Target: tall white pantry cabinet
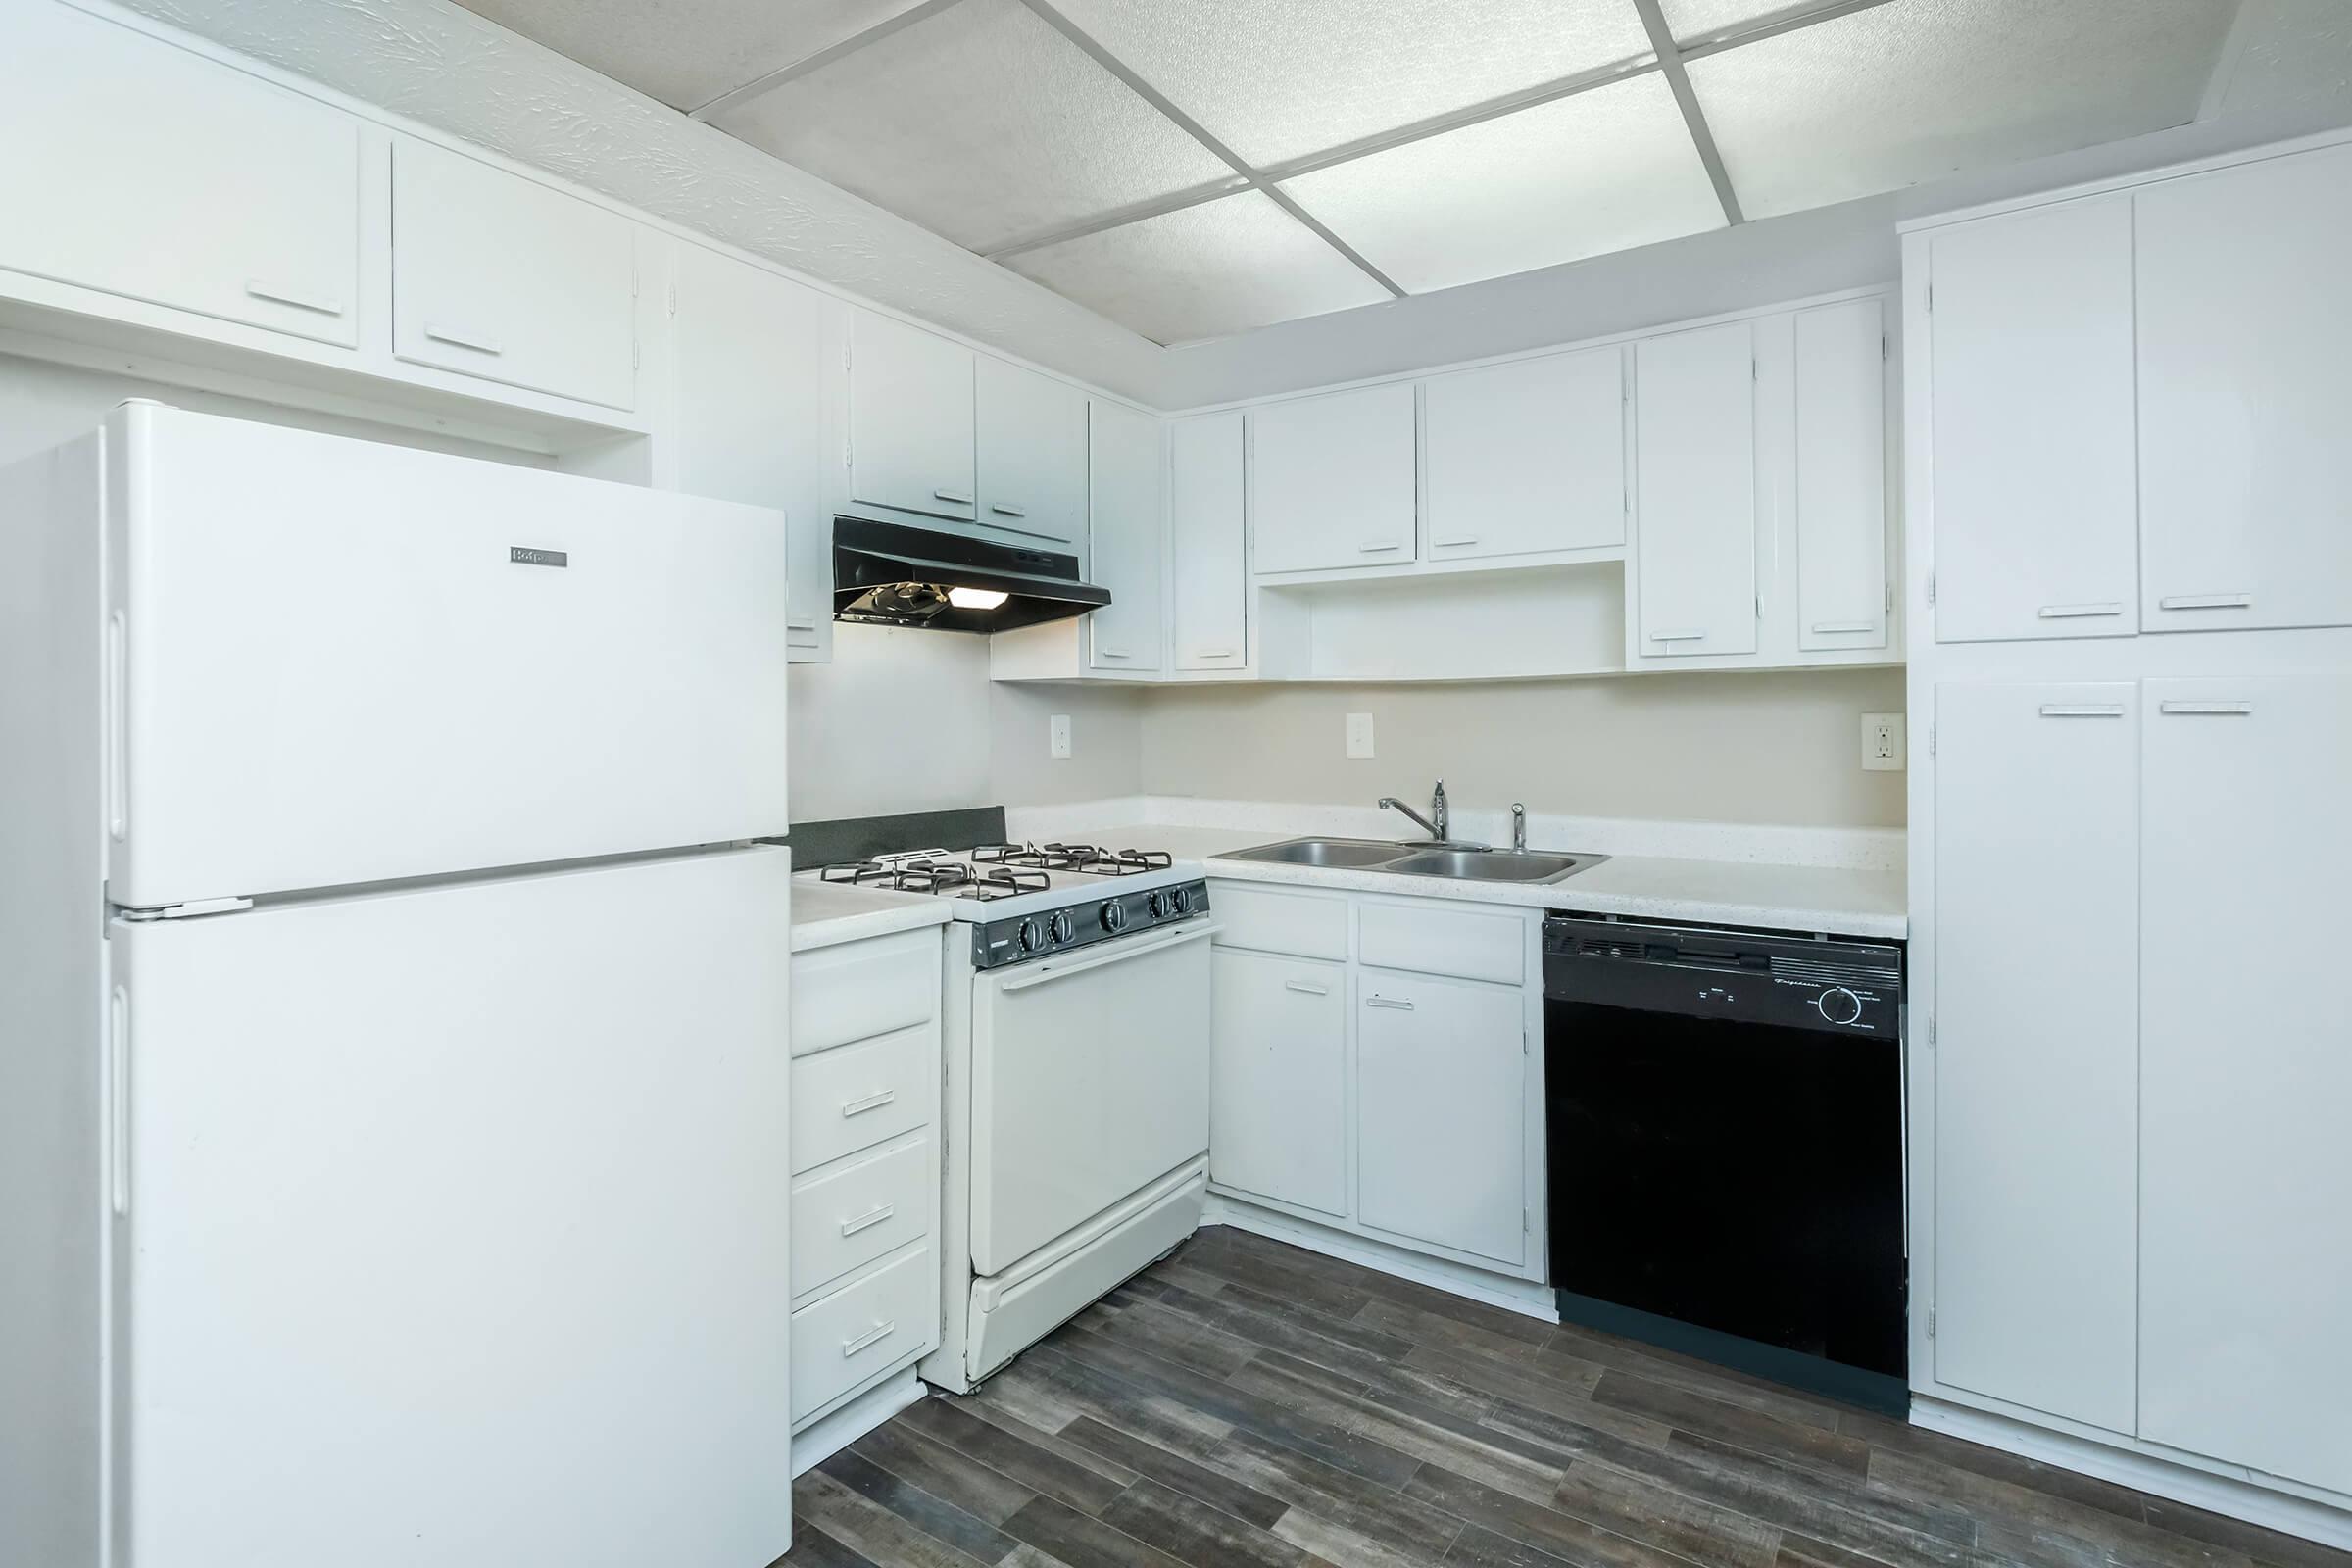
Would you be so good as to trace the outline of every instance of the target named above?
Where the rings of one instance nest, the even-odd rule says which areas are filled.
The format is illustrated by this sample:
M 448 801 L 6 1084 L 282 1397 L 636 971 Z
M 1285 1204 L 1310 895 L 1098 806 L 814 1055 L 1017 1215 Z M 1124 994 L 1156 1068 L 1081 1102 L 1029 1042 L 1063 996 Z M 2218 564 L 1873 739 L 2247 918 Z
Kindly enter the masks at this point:
M 1911 654 L 1913 1381 L 1924 1421 L 2352 1545 L 2352 1013 L 2336 981 L 2352 928 L 2352 327 L 2340 269 L 2352 249 L 2352 144 L 2339 135 L 2115 184 L 1919 221 L 1903 234 L 1912 645 Z

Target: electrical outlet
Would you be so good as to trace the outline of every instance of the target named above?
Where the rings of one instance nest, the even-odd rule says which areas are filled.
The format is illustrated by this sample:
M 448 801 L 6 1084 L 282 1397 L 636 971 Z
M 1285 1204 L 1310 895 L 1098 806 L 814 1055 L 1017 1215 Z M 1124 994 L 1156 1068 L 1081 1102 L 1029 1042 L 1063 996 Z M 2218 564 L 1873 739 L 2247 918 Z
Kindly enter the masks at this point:
M 1902 771 L 1905 766 L 1905 719 L 1903 714 L 1866 713 L 1861 716 L 1862 738 L 1862 768 L 1871 771 Z
M 1369 759 L 1375 756 L 1373 719 L 1370 713 L 1352 712 L 1346 715 L 1346 756 L 1350 759 Z
M 1050 717 L 1050 758 L 1065 760 L 1072 756 L 1072 735 L 1070 714 L 1054 714 Z

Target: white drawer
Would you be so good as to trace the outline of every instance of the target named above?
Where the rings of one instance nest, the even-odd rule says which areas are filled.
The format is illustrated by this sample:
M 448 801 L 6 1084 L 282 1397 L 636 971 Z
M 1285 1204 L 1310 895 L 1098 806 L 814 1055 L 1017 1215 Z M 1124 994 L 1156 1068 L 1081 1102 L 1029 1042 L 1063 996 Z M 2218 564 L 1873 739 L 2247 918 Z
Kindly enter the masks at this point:
M 792 1060 L 791 1167 L 796 1175 L 930 1123 L 937 1087 L 937 1024 L 923 1024 L 871 1040 Z
M 791 1051 L 797 1056 L 928 1022 L 939 1014 L 941 939 L 938 926 L 796 954 L 791 964 Z
M 1520 984 L 1525 980 L 1528 940 L 1528 917 L 1518 912 L 1489 912 L 1456 905 L 1364 900 L 1358 913 L 1359 961 L 1367 965 L 1507 984 Z
M 935 1337 L 939 1307 L 940 1279 L 933 1250 L 926 1246 L 793 1313 L 790 1320 L 792 1419 L 796 1422 L 819 1409 L 869 1377 L 929 1345 Z
M 858 1269 L 922 1236 L 929 1227 L 936 1177 L 935 1146 L 929 1137 L 917 1137 L 910 1142 L 858 1158 L 838 1170 L 808 1180 L 794 1189 L 791 1206 L 791 1289 L 795 1298 Z
M 1344 895 L 1295 891 L 1230 881 L 1215 881 L 1209 891 L 1211 909 L 1221 929 L 1214 944 L 1220 946 L 1341 961 L 1348 957 L 1348 898 Z

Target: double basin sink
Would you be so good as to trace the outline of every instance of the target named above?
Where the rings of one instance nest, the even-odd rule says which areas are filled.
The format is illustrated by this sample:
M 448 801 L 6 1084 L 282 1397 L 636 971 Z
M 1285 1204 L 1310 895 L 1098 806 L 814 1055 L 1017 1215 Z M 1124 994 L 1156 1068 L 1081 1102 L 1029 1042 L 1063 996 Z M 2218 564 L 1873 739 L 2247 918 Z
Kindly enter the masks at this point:
M 1608 858 L 1604 856 L 1494 849 L 1451 844 L 1419 844 L 1341 838 L 1305 837 L 1226 853 L 1220 858 L 1489 882 L 1546 884 L 1561 881 Z

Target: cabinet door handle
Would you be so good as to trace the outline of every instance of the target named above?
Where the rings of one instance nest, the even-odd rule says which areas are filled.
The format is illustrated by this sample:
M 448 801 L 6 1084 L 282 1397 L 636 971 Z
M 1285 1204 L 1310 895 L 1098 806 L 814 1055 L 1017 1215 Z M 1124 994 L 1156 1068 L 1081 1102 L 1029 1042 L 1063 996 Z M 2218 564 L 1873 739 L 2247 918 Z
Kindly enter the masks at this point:
M 1819 635 L 1866 633 L 1877 630 L 1877 622 L 1868 620 L 1814 623 L 1809 627 L 1810 634 Z
M 1399 543 L 1364 543 L 1357 546 L 1359 553 L 1373 554 L 1396 552 L 1404 547 Z
M 256 298 L 332 317 L 340 317 L 345 313 L 342 301 L 261 279 L 248 279 L 245 284 L 245 293 Z
M 1126 660 L 1133 656 L 1129 651 L 1105 648 L 1097 649 L 1098 657 L 1114 660 Z
M 2050 619 L 2082 618 L 2121 615 L 2124 612 L 2124 605 L 2113 602 L 2102 602 L 2068 605 L 2052 605 L 2040 607 L 2037 613 L 2039 618 Z
M 1709 634 L 1703 629 L 1688 630 L 1659 631 L 1646 634 L 1650 641 L 1664 643 L 1682 642 L 1703 640 Z
M 842 1352 L 845 1358 L 853 1357 L 858 1352 L 886 1339 L 895 1332 L 896 1325 L 894 1320 L 878 1324 L 864 1335 L 843 1342 Z
M 2127 711 L 2122 704 L 2044 704 L 2039 707 L 2039 716 L 2058 718 L 2122 718 Z
M 423 335 L 429 339 L 493 356 L 503 355 L 503 347 L 497 339 L 460 329 L 427 322 L 422 327 Z
M 1434 548 L 1457 548 L 1477 545 L 1480 541 L 1477 536 L 1464 536 L 1456 538 L 1433 541 Z
M 788 631 L 815 631 L 818 627 L 818 622 L 812 619 L 794 619 L 788 618 L 786 623 Z
M 895 1204 L 885 1203 L 858 1217 L 843 1221 L 840 1226 L 840 1235 L 846 1238 L 892 1218 L 895 1213 Z
M 1027 514 L 1023 508 L 1001 503 L 991 503 L 989 509 L 992 513 L 1014 517 L 1026 517 Z M 943 499 L 969 499 L 967 498 L 952 497 L 936 492 Z
M 2167 596 L 2159 599 L 2158 607 L 2163 610 L 2186 611 L 2251 608 L 2252 596 L 2246 593 Z
M 1285 980 L 1286 990 L 1313 996 L 1325 996 L 1329 994 L 1328 987 L 1315 985 L 1298 980 Z
M 1414 1010 L 1415 1004 L 1412 1001 L 1373 995 L 1366 999 L 1367 1006 L 1399 1010 Z
M 936 499 L 956 504 L 968 505 L 972 503 L 973 498 L 970 493 L 935 488 L 931 495 Z
M 842 1106 L 841 1113 L 846 1118 L 854 1117 L 892 1103 L 898 1095 L 894 1090 L 885 1090 L 863 1098 L 846 1102 Z
M 1235 651 L 1228 649 L 1222 650 L 1203 650 L 1196 656 L 1202 659 L 1229 659 L 1235 657 Z
M 2178 701 L 2160 702 L 2160 711 L 2164 714 L 2217 716 L 2240 716 L 2253 714 L 2254 706 L 2251 702 L 2239 701 L 2205 702 Z

